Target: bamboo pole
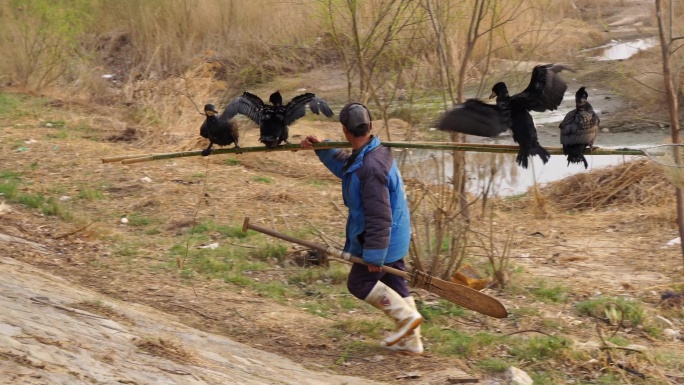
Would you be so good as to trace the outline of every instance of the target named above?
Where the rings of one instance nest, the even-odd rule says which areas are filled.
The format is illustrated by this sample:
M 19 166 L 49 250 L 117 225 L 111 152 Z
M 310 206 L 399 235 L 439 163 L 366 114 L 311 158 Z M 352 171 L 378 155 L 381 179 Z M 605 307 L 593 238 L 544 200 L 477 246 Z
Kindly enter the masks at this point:
M 140 158 L 152 156 L 156 155 L 160 155 L 162 153 L 156 153 L 152 154 L 148 154 L 128 155 L 122 155 L 111 157 L 106 158 L 102 158 L 102 163 L 107 163 L 120 162 L 127 159 Z
M 449 142 L 382 142 L 384 146 L 393 148 L 447 150 L 494 153 L 517 153 L 519 148 L 517 145 L 485 144 Z M 157 160 L 197 156 L 201 156 L 201 150 L 141 155 L 131 155 L 102 158 L 102 163 L 119 162 L 123 164 L 131 164 Z M 259 152 L 295 151 L 306 150 L 298 144 L 287 144 L 272 148 L 268 148 L 264 146 L 217 149 L 212 150 L 212 155 L 227 154 L 237 154 Z M 642 150 L 625 148 L 623 149 L 595 149 L 591 151 L 585 151 L 585 155 L 646 155 Z M 314 144 L 313 149 L 352 148 L 348 142 L 322 142 Z M 562 155 L 563 151 L 561 147 L 546 147 L 547 151 L 551 154 Z

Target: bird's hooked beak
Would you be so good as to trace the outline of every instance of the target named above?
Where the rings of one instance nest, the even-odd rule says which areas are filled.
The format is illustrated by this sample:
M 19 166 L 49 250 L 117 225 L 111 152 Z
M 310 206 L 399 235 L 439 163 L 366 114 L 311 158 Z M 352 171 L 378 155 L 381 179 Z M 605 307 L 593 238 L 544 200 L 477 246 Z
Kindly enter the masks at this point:
M 205 113 L 206 116 L 209 117 L 216 115 L 218 112 L 214 110 L 206 110 Z
M 493 90 L 489 97 L 491 99 L 497 97 L 497 95 Z

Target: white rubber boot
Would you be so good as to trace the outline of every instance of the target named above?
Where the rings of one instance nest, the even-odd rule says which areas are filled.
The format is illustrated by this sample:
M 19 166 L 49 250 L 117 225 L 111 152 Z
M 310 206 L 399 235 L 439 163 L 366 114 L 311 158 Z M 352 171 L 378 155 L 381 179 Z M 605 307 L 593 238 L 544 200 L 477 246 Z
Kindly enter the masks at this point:
M 380 345 L 390 350 L 410 353 L 417 354 L 422 354 L 424 350 L 421 338 L 420 325 L 410 332 L 403 338 L 397 343 L 391 346 L 387 346 L 384 340 Z M 415 299 L 411 296 L 403 298 L 405 301 L 412 309 L 417 310 Z
M 384 340 L 387 346 L 391 346 L 395 344 L 421 324 L 423 319 L 421 315 L 414 309 L 396 292 L 381 282 L 377 282 L 369 294 L 365 299 L 366 302 L 381 310 L 396 322 L 396 328 L 391 335 Z

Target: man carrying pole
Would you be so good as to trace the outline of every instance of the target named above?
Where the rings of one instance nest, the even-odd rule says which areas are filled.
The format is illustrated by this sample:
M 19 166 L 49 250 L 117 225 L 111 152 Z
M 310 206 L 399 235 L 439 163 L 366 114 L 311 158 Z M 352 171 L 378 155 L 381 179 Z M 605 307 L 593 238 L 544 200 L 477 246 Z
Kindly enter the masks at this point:
M 383 265 L 406 271 L 404 257 L 408 252 L 410 240 L 410 216 L 403 179 L 389 148 L 382 146 L 378 137 L 371 135 L 372 125 L 370 112 L 362 103 L 349 103 L 343 107 L 339 116 L 345 138 L 352 146 L 352 154 L 338 149 L 324 149 L 315 151 L 320 160 L 331 172 L 342 180 L 342 191 L 344 202 L 349 211 L 346 227 L 346 239 L 344 251 L 352 255 L 361 257 L 366 264 L 354 263 L 348 276 L 347 285 L 350 293 L 379 309 L 395 321 L 396 329 L 381 343 L 389 349 L 419 354 L 424 352 L 419 330 L 423 319 L 417 310 L 414 299 L 410 295 L 405 278 L 384 272 Z M 322 141 L 311 135 L 301 141 L 301 147 L 309 149 L 315 144 Z

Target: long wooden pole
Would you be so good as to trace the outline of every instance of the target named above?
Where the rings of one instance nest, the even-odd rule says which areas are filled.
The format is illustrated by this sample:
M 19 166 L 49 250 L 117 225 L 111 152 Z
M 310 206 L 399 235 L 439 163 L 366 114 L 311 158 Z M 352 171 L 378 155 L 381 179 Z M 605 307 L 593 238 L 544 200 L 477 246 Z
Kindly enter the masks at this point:
M 383 146 L 394 148 L 444 150 L 497 153 L 517 153 L 519 147 L 515 145 L 486 144 L 448 142 L 383 142 Z M 102 158 L 102 163 L 120 162 L 124 164 L 131 164 L 159 160 L 186 157 L 201 156 L 201 150 L 192 151 L 161 153 L 142 155 L 130 155 Z M 273 148 L 268 148 L 264 146 L 217 149 L 212 150 L 212 155 L 225 154 L 238 154 L 258 152 L 307 151 L 298 144 L 286 144 Z M 646 155 L 641 149 L 595 149 L 590 152 L 586 150 L 585 155 Z M 313 149 L 352 148 L 348 142 L 323 142 L 314 144 Z M 547 151 L 552 154 L 563 155 L 562 147 L 547 147 Z

